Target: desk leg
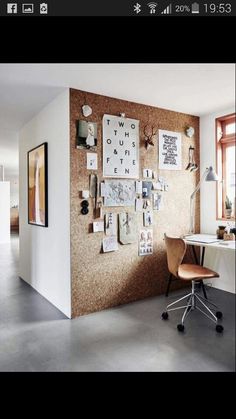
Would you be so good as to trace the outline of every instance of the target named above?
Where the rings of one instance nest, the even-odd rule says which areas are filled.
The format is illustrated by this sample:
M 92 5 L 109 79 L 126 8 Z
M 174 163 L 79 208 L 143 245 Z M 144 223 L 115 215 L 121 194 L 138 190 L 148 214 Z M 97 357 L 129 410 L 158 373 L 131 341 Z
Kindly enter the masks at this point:
M 203 281 L 200 281 L 200 287 L 201 287 L 205 298 L 207 299 L 207 296 L 205 286 Z M 193 251 L 195 262 L 197 264 L 199 264 L 194 245 L 191 246 Z M 201 262 L 201 266 L 203 266 L 204 262 L 205 251 L 205 247 L 203 247 L 202 250 Z
M 199 264 L 198 259 L 196 253 L 195 246 L 194 245 L 190 246 L 192 247 L 192 249 L 195 261 L 196 264 Z
M 204 246 L 202 249 L 201 263 L 201 266 L 205 265 L 204 264 L 205 248 Z
M 204 264 L 205 248 L 203 245 L 202 249 L 201 262 L 201 266 L 205 265 Z M 205 282 L 201 281 L 201 285 L 203 292 L 205 298 L 207 299 L 207 296 L 204 283 Z

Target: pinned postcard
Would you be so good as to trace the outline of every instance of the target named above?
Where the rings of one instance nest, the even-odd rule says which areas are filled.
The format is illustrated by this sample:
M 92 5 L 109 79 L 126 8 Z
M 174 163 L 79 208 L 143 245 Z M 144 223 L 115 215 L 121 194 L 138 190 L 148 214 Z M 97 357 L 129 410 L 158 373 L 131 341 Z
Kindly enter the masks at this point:
M 144 230 L 143 228 L 141 231 L 140 229 L 139 240 L 139 256 L 143 256 L 152 254 L 153 252 L 153 233 L 152 229 Z
M 87 169 L 90 170 L 97 170 L 97 153 L 87 153 Z
M 103 253 L 110 252 L 118 250 L 118 246 L 117 237 L 115 236 L 108 236 L 103 239 Z
M 93 224 L 93 231 L 94 233 L 99 232 L 104 232 L 104 220 L 96 220 L 98 221 L 94 221 Z

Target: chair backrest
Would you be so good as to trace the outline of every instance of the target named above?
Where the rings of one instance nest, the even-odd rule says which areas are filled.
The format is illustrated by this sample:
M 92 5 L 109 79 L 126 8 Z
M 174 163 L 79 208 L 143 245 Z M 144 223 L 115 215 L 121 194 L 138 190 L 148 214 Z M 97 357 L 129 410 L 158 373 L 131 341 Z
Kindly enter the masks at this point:
M 170 272 L 171 273 L 176 277 L 178 277 L 178 269 L 184 257 L 186 250 L 186 246 L 187 246 L 183 239 L 179 238 L 169 237 L 165 234 L 164 233 L 165 244 L 166 244 L 168 268 Z

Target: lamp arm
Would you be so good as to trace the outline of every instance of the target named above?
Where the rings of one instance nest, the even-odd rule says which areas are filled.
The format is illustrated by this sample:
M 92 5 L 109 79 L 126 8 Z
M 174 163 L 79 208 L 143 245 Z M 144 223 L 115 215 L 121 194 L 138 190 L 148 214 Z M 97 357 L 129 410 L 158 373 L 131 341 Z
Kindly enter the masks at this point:
M 195 195 L 199 190 L 201 186 L 201 185 L 205 179 L 209 170 L 207 167 L 205 171 L 202 176 L 202 177 L 198 183 L 195 189 L 192 194 L 191 193 L 190 199 L 193 199 Z
M 194 233 L 194 212 L 193 210 L 194 206 L 193 204 L 194 198 L 196 194 L 199 190 L 209 171 L 209 170 L 207 167 L 196 187 L 192 194 L 191 193 L 190 200 L 190 224 L 189 233 L 192 234 Z

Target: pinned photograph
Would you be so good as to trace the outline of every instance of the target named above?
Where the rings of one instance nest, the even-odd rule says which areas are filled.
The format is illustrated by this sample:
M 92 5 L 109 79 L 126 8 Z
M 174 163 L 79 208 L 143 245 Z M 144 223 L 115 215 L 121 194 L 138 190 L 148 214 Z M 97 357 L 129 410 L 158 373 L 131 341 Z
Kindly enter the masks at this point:
M 152 184 L 152 182 L 148 181 L 142 181 L 142 197 L 145 198 L 151 198 Z
M 143 213 L 143 223 L 145 227 L 151 226 L 153 223 L 153 215 L 152 211 L 147 211 Z
M 162 195 L 158 193 L 153 193 L 153 210 L 160 210 L 161 204 Z
M 96 150 L 97 146 L 97 123 L 90 122 L 78 120 L 77 123 L 76 147 L 78 149 L 85 149 Z

